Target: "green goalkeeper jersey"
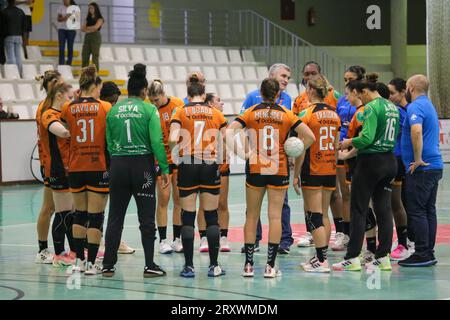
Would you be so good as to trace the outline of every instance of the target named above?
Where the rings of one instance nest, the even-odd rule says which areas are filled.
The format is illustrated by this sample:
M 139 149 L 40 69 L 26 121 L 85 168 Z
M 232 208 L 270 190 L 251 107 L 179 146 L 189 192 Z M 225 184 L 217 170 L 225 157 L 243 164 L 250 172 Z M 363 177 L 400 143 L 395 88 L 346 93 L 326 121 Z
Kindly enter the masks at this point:
M 113 106 L 107 116 L 107 126 L 106 130 L 108 149 L 111 156 L 133 156 L 154 154 L 163 173 L 169 173 L 169 167 L 165 151 L 158 110 L 155 106 L 137 98 L 129 98 Z
M 352 139 L 354 147 L 358 149 L 358 154 L 383 153 L 393 151 L 399 131 L 400 119 L 399 112 L 396 106 L 386 99 L 380 97 L 373 100 L 366 105 L 364 111 L 364 122 L 362 130 L 359 136 Z

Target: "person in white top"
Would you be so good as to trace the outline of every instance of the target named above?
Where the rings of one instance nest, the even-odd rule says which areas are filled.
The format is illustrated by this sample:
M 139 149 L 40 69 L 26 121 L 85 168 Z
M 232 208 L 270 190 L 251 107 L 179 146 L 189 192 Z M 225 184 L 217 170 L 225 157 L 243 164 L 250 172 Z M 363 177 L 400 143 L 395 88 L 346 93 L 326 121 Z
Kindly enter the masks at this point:
M 58 30 L 59 52 L 59 65 L 71 65 L 73 58 L 73 48 L 76 35 L 76 27 L 68 23 L 69 19 L 79 19 L 79 7 L 78 10 L 78 18 L 76 18 L 74 14 L 68 12 L 68 8 L 73 6 L 77 6 L 74 0 L 63 0 L 63 4 L 59 6 L 57 13 L 57 26 Z M 65 62 L 65 51 L 66 41 L 67 43 L 67 48 L 68 52 L 67 56 L 67 60 Z
M 24 13 L 26 17 L 25 28 L 25 30 L 22 37 L 23 39 L 23 47 L 25 59 L 28 59 L 27 47 L 29 43 L 29 38 L 32 31 L 32 7 L 35 1 L 33 0 L 16 0 L 15 3 L 17 7 L 21 9 Z

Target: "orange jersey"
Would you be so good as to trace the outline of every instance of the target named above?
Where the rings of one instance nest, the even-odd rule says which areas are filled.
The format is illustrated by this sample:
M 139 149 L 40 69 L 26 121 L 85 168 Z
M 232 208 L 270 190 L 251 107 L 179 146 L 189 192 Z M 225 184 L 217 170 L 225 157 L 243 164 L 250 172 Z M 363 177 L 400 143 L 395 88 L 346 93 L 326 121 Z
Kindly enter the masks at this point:
M 284 150 L 284 144 L 291 130 L 295 130 L 296 127 L 301 124 L 300 119 L 291 111 L 280 105 L 273 105 L 266 103 L 262 103 L 251 107 L 235 119 L 240 122 L 244 128 L 247 128 L 247 132 L 249 136 L 250 148 L 254 151 L 252 156 L 249 160 L 250 170 L 249 174 L 258 174 L 288 176 L 288 163 L 286 154 Z
M 323 103 L 313 104 L 299 115 L 300 119 L 311 129 L 315 136 L 316 140 L 310 148 L 306 152 L 305 158 L 302 169 L 302 174 L 309 175 L 318 175 L 322 176 L 327 175 L 336 175 L 336 168 L 337 160 L 336 155 L 335 142 L 337 141 L 341 123 L 339 116 L 331 107 Z
M 43 153 L 49 155 L 46 159 L 44 166 L 45 174 L 46 177 L 57 177 L 66 176 L 69 160 L 69 155 L 70 139 L 59 138 L 48 130 L 54 122 L 61 122 L 60 115 L 61 117 L 61 111 L 52 108 L 45 111 L 40 118 L 40 128 L 39 130 Z
M 71 135 L 70 146 L 70 151 L 69 172 L 76 172 L 107 171 L 106 141 L 106 116 L 111 107 L 110 103 L 89 97 L 90 98 L 81 98 L 65 104 L 62 110 L 61 117 L 67 124 Z
M 159 116 L 160 114 L 160 120 L 163 137 L 163 140 L 168 161 L 169 165 L 173 163 L 171 156 L 171 151 L 168 144 L 170 127 L 170 121 L 173 113 L 175 109 L 184 105 L 184 101 L 176 97 L 168 97 L 168 103 L 165 105 L 158 108 Z
M 292 111 L 297 115 L 302 111 L 309 107 L 310 105 L 309 99 L 306 93 L 306 91 L 305 91 L 297 97 L 294 102 L 293 106 Z M 336 110 L 337 106 L 337 103 L 339 99 L 339 95 L 334 89 L 330 89 L 328 93 L 323 102 L 334 109 L 332 110 Z
M 40 139 L 41 116 L 42 109 L 44 101 L 41 101 L 38 106 L 35 117 L 37 126 L 37 141 L 39 158 L 41 166 L 45 167 L 45 161 L 48 156 L 49 158 L 49 154 L 44 153 L 41 140 Z
M 180 135 L 180 157 L 193 156 L 199 159 L 210 160 L 217 160 L 217 152 L 219 145 L 219 131 L 227 125 L 227 121 L 222 113 L 218 110 L 202 103 L 190 103 L 176 109 L 171 119 L 171 123 L 180 123 L 182 131 Z
M 353 138 L 358 136 L 362 129 L 363 124 L 364 120 L 364 107 L 363 105 L 358 107 L 349 125 L 348 133 L 347 134 L 348 138 Z

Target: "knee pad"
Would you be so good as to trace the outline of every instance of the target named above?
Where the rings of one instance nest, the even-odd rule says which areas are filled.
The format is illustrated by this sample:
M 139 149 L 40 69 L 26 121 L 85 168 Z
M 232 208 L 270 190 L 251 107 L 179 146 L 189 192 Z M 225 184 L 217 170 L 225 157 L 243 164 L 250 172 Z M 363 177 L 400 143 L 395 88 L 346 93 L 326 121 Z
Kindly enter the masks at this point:
M 207 227 L 213 226 L 217 226 L 219 225 L 218 218 L 218 213 L 217 209 L 215 210 L 208 211 L 206 210 L 204 211 L 204 215 Z
M 306 218 L 307 224 L 310 231 L 313 231 L 319 228 L 324 226 L 323 223 L 323 218 L 321 213 L 309 212 L 307 212 L 305 216 Z
M 194 228 L 195 224 L 196 211 L 188 211 L 182 210 L 181 217 L 183 226 L 189 226 L 193 228 Z
M 95 229 L 102 230 L 103 226 L 104 218 L 104 213 L 99 213 L 93 214 L 89 213 L 88 216 L 89 225 L 88 228 L 91 229 Z
M 88 219 L 88 213 L 86 212 L 76 211 L 74 214 L 73 223 L 74 225 L 78 225 L 84 227 L 88 226 L 87 225 Z
M 373 208 L 369 208 L 367 213 L 366 224 L 366 231 L 372 230 L 373 229 L 377 226 L 376 219 L 375 215 L 372 209 Z
M 185 225 L 181 228 L 181 236 L 183 241 L 194 241 L 195 234 L 193 226 L 189 226 Z

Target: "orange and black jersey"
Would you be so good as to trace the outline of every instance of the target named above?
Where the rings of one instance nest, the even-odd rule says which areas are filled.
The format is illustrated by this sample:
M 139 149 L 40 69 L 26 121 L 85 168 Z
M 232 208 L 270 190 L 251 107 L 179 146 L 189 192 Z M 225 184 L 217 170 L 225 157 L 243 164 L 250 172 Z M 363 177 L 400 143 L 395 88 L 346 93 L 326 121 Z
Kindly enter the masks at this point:
M 37 142 L 39 158 L 41 166 L 42 167 L 46 166 L 45 165 L 45 161 L 46 159 L 49 155 L 44 152 L 40 138 L 41 122 L 42 109 L 44 102 L 45 101 L 41 101 L 38 106 L 35 117 L 37 126 L 37 135 L 38 139 Z
M 303 110 L 299 116 L 302 121 L 309 127 L 314 134 L 316 140 L 310 148 L 306 152 L 304 162 L 302 168 L 302 175 L 318 175 L 322 176 L 331 175 L 336 175 L 336 166 L 337 162 L 335 144 L 338 138 L 341 122 L 339 117 L 332 107 L 320 102 L 319 104 L 314 104 L 305 110 Z
M 106 116 L 111 108 L 111 104 L 107 102 L 95 99 L 91 97 L 82 97 L 66 104 L 62 107 L 61 119 L 66 122 L 71 135 L 70 146 L 69 172 L 77 172 L 106 171 L 108 158 L 107 154 L 106 139 Z
M 305 91 L 299 95 L 295 100 L 293 106 L 292 111 L 297 115 L 302 111 L 308 108 L 310 105 L 309 99 L 306 93 L 306 91 Z M 342 95 L 333 89 L 332 89 L 328 91 L 328 95 L 324 98 L 324 103 L 333 108 L 333 110 L 336 110 L 338 101 L 341 96 Z
M 61 177 L 65 177 L 67 174 L 69 159 L 69 153 L 70 139 L 60 138 L 49 131 L 51 125 L 56 122 L 61 122 L 60 115 L 61 117 L 61 111 L 52 108 L 47 110 L 41 115 L 39 116 L 40 120 L 40 126 L 39 130 L 43 153 L 49 155 L 46 159 L 44 166 L 44 172 L 45 176 L 54 178 Z
M 195 158 L 212 161 L 216 161 L 218 148 L 222 144 L 219 144 L 219 134 L 221 129 L 227 126 L 227 121 L 222 113 L 217 109 L 201 103 L 190 103 L 182 107 L 176 108 L 174 113 L 171 119 L 171 123 L 179 123 L 182 131 L 180 135 L 180 157 L 187 157 L 194 156 Z
M 295 129 L 301 124 L 301 120 L 291 111 L 280 105 L 263 103 L 252 106 L 235 119 L 246 129 L 249 136 L 250 149 L 254 150 L 252 158 L 249 161 L 249 174 L 256 174 L 288 176 L 288 163 L 284 148 L 284 144 L 289 135 L 290 131 Z
M 171 151 L 168 144 L 170 127 L 170 121 L 175 109 L 184 105 L 184 101 L 176 97 L 168 97 L 168 103 L 158 108 L 158 111 L 160 116 L 160 120 L 163 137 L 163 140 L 167 157 L 168 163 L 171 164 L 173 163 L 171 156 Z
M 349 125 L 348 132 L 347 134 L 348 138 L 353 138 L 358 136 L 362 129 L 364 120 L 364 105 L 360 105 L 362 106 L 358 106 L 356 111 L 352 118 L 352 119 Z

